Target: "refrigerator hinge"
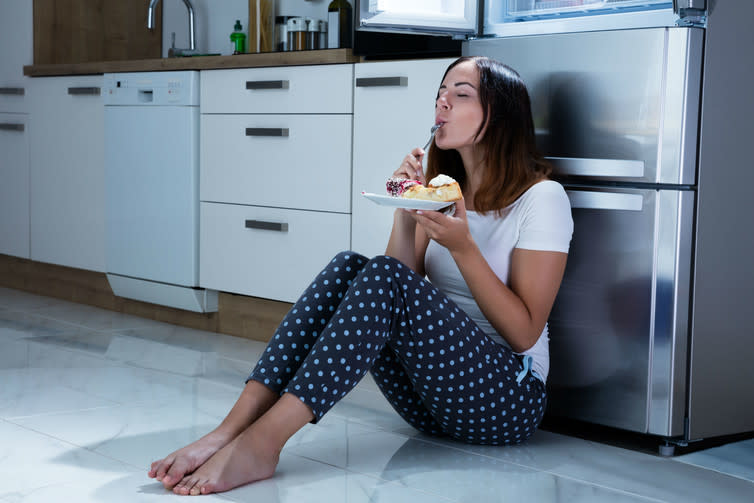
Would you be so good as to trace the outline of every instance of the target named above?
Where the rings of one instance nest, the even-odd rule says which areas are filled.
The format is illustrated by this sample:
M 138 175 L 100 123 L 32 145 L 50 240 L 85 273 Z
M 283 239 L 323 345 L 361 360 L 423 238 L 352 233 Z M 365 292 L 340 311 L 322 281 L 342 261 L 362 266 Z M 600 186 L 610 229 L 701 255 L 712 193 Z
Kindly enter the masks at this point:
M 675 24 L 679 26 L 694 27 L 706 27 L 706 0 L 673 0 L 673 9 L 675 14 L 679 17 Z

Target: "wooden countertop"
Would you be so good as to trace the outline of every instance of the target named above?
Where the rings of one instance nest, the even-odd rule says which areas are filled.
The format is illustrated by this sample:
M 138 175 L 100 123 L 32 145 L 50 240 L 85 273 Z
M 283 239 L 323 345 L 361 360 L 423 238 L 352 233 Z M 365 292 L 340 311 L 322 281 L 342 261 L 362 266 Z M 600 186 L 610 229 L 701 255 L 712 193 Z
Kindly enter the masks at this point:
M 360 57 L 354 56 L 351 49 L 327 49 L 323 50 L 260 53 L 227 56 L 201 56 L 170 58 L 65 64 L 35 65 L 24 66 L 24 75 L 32 77 L 74 75 L 85 75 L 124 72 L 225 69 L 238 68 L 332 64 L 353 63 L 361 61 Z

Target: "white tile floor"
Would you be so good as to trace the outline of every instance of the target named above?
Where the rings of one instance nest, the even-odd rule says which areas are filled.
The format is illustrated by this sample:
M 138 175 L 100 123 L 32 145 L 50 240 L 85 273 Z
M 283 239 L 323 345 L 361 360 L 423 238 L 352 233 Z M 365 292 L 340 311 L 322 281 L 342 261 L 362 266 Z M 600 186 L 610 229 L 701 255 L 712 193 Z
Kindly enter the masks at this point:
M 0 503 L 69 501 L 130 502 L 178 500 L 146 475 L 148 464 L 209 431 L 233 404 L 252 362 L 264 347 L 262 343 L 188 329 L 0 287 Z M 318 424 L 305 427 L 286 445 L 275 478 L 221 494 L 201 497 L 208 501 L 303 502 L 498 502 L 505 501 L 564 502 L 754 502 L 754 439 L 671 458 L 664 458 L 541 430 L 525 445 L 515 447 L 475 447 L 424 437 L 405 425 L 386 403 L 370 379 L 365 380 Z

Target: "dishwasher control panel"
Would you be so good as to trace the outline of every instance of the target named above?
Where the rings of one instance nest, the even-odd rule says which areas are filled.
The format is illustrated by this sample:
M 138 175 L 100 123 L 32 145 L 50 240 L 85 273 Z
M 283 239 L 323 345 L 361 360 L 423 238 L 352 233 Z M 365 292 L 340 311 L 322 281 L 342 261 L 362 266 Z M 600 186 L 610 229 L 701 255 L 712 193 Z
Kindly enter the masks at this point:
M 199 106 L 199 71 L 170 71 L 165 72 L 110 73 L 104 75 L 104 105 L 144 105 Z

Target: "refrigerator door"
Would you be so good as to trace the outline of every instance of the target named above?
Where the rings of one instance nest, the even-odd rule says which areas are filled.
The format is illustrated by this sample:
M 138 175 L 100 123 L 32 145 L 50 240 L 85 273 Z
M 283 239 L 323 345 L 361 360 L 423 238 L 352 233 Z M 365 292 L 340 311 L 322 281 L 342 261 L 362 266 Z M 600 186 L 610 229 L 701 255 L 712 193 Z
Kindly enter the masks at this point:
M 485 36 L 516 36 L 538 34 L 558 33 L 674 26 L 678 23 L 680 18 L 674 11 L 673 0 L 485 0 L 483 32 Z
M 402 0 L 359 0 L 357 10 L 358 18 L 357 29 L 365 30 L 428 33 L 432 34 L 464 36 L 477 34 L 478 28 L 478 0 L 413 0 L 409 2 Z
M 686 247 L 691 235 L 694 195 L 693 191 L 638 189 L 568 188 L 575 228 L 564 279 L 549 321 L 550 335 L 551 369 L 548 384 L 551 391 L 548 412 L 554 416 L 577 419 L 639 432 L 669 436 L 682 435 L 686 385 L 686 354 L 690 268 L 690 248 Z
M 575 33 L 474 40 L 464 43 L 464 54 L 490 56 L 511 66 L 521 75 L 530 93 L 539 147 L 547 155 L 553 158 L 558 175 L 583 182 L 594 180 L 616 182 L 694 185 L 696 181 L 697 124 L 699 112 L 703 30 L 696 28 L 650 28 L 644 29 Z

